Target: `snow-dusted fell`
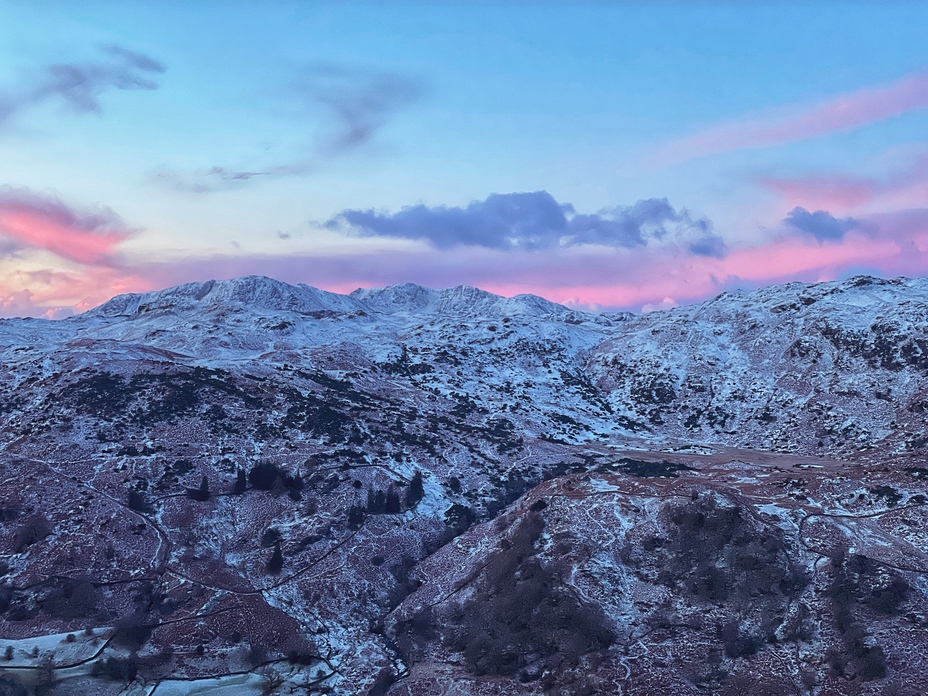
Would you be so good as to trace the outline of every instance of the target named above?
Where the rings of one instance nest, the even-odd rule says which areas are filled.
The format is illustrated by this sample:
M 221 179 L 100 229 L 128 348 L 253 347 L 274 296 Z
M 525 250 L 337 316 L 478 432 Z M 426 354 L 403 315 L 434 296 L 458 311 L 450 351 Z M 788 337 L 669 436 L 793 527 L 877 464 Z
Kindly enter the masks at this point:
M 119 295 L 87 313 L 91 316 L 130 316 L 143 314 L 172 312 L 177 313 L 211 309 L 227 309 L 233 307 L 243 307 L 255 310 L 306 313 L 323 311 L 346 312 L 357 311 L 363 307 L 350 297 L 329 292 L 305 285 L 292 285 L 263 276 L 245 276 L 231 280 L 196 282 L 148 293 Z
M 569 694 L 926 693 L 922 656 L 928 648 L 928 465 L 928 280 L 870 278 L 727 293 L 705 303 L 642 315 L 583 313 L 528 294 L 507 299 L 469 286 L 435 291 L 410 284 L 338 294 L 253 276 L 117 297 L 82 315 L 59 321 L 0 320 L 0 586 L 0 693 L 21 681 L 48 694 L 174 693 L 255 684 L 269 693 L 411 696 L 446 692 L 487 696 Z

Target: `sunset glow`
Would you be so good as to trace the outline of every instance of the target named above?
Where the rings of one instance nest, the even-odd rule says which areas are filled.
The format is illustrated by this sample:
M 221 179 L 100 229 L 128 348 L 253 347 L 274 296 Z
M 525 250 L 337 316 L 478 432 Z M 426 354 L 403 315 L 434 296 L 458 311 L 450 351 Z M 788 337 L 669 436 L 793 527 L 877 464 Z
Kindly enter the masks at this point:
M 93 307 L 117 293 L 146 291 L 185 282 L 258 273 L 338 291 L 408 282 L 439 288 L 465 284 L 508 295 L 529 292 L 582 308 L 646 311 L 776 282 L 829 280 L 859 273 L 921 275 L 928 272 L 928 147 L 928 64 L 919 27 L 928 26 L 928 8 L 913 4 L 818 3 L 814 6 L 662 4 L 483 4 L 391 5 L 388 12 L 370 5 L 285 3 L 266 8 L 250 3 L 169 5 L 89 3 L 66 7 L 0 2 L 0 24 L 19 27 L 0 55 L 0 315 L 61 317 Z M 667 51 L 651 50 L 657 34 Z M 203 39 L 202 26 L 221 27 Z

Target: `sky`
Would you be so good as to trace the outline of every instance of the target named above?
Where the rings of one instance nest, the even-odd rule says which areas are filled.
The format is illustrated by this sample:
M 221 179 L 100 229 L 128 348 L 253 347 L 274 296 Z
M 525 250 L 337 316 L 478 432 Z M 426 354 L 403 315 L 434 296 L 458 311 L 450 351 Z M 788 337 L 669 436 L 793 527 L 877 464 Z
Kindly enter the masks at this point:
M 125 292 L 144 292 L 186 282 L 260 274 L 340 292 L 410 282 L 436 288 L 471 285 L 509 296 L 529 292 L 581 309 L 649 311 L 708 299 L 723 292 L 791 281 L 818 282 L 864 273 L 884 277 L 928 275 L 928 4 L 921 2 L 478 2 L 98 2 L 0 0 L 0 316 L 66 317 Z

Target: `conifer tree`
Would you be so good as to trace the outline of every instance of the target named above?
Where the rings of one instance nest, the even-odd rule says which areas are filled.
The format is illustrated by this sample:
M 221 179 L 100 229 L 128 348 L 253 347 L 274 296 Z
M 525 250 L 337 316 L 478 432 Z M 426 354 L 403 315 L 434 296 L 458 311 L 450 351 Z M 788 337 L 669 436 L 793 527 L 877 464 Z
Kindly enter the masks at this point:
M 236 480 L 232 490 L 232 495 L 241 495 L 246 492 L 247 484 L 245 469 L 239 468 L 237 472 Z
M 424 489 L 422 473 L 417 470 L 414 475 L 407 489 L 405 498 L 406 506 L 410 509 L 415 508 L 424 496 Z
M 281 571 L 283 564 L 283 558 L 279 541 L 276 541 L 274 551 L 267 566 L 268 573 L 276 574 Z
M 385 512 L 388 514 L 396 514 L 401 511 L 400 500 L 398 494 L 392 485 L 391 485 L 387 491 L 385 505 Z

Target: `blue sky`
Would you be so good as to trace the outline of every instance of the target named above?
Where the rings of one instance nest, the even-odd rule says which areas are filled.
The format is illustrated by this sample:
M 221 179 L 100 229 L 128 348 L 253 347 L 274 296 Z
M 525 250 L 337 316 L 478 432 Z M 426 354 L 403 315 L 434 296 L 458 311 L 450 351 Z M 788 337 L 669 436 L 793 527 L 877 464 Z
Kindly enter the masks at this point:
M 253 271 L 333 289 L 411 281 L 439 287 L 466 282 L 509 294 L 528 291 L 582 305 L 646 309 L 702 299 L 730 287 L 837 277 L 862 269 L 886 275 L 925 273 L 928 94 L 927 6 L 923 3 L 533 3 L 33 2 L 0 1 L 0 294 L 3 313 L 59 316 L 100 302 L 112 293 Z M 541 191 L 565 210 L 563 222 L 524 207 L 549 199 L 504 197 Z M 832 217 L 838 238 L 799 228 L 790 220 L 821 220 L 816 211 Z M 79 87 L 61 82 L 63 65 L 79 76 Z M 360 227 L 351 211 L 376 211 Z M 643 210 L 664 211 L 661 218 L 641 218 Z M 668 207 L 635 205 L 665 199 Z

